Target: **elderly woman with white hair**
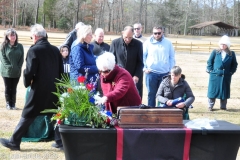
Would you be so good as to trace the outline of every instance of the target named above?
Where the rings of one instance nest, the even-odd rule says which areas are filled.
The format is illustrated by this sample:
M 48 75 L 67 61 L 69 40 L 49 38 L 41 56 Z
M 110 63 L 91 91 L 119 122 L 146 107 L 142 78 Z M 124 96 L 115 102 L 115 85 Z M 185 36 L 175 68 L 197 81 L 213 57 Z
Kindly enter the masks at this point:
M 227 109 L 226 104 L 227 106 L 227 101 L 230 97 L 230 87 L 232 75 L 236 72 L 237 66 L 238 65 L 234 51 L 230 51 L 230 41 L 228 36 L 224 35 L 225 36 L 222 36 L 219 42 L 219 49 L 215 50 L 213 50 L 207 62 L 207 71 L 209 74 L 209 80 L 207 98 L 208 96 L 208 107 L 209 111 L 212 111 L 215 103 L 216 98 L 221 100 L 220 101 L 220 109 L 225 110 Z
M 112 113 L 116 113 L 117 111 L 117 107 L 120 106 L 137 106 L 141 104 L 141 99 L 139 95 L 136 87 L 133 80 L 132 81 L 132 77 L 128 71 L 116 65 L 115 58 L 113 54 L 109 52 L 105 52 L 97 58 L 96 63 L 99 70 L 101 81 L 101 85 L 103 92 L 102 103 L 105 103 L 106 109 L 107 110 L 111 111 Z
M 96 64 L 96 59 L 94 55 L 93 54 L 93 45 L 91 44 L 90 43 L 92 39 L 92 27 L 89 25 L 85 25 L 81 27 L 81 30 L 78 30 L 77 35 L 78 39 L 77 37 L 78 44 L 75 45 L 71 50 L 70 57 L 69 55 L 70 71 L 70 79 L 74 81 L 76 81 L 79 76 L 85 76 L 86 72 L 88 74 L 87 79 L 88 82 L 94 82 L 98 76 L 99 76 L 98 71 Z

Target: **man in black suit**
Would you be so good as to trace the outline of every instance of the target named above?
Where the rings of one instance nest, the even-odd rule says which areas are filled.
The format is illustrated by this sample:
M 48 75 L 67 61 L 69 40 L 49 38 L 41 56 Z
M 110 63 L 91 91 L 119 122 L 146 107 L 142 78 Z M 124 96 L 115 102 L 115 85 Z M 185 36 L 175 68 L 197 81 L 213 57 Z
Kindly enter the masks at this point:
M 116 64 L 124 68 L 131 74 L 139 92 L 141 98 L 142 98 L 143 82 L 143 47 L 142 42 L 135 39 L 133 37 L 134 34 L 133 27 L 129 26 L 126 26 L 122 32 L 122 37 L 121 37 L 117 39 L 113 40 L 110 46 L 110 52 L 111 52 L 115 55 L 116 59 Z

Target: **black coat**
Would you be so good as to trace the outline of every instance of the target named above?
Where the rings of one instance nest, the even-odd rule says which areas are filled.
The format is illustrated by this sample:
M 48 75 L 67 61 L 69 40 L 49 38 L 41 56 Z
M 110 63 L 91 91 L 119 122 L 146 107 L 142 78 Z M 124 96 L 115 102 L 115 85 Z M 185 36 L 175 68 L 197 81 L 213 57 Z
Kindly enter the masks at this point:
M 35 117 L 39 115 L 41 111 L 45 109 L 49 109 L 58 108 L 54 105 L 57 103 L 58 99 L 52 92 L 56 92 L 55 82 L 57 82 L 56 78 L 60 79 L 61 75 L 63 72 L 63 64 L 61 55 L 57 47 L 53 46 L 48 42 L 46 38 L 42 38 L 37 41 L 35 45 L 31 46 L 27 53 L 26 62 L 26 68 L 23 73 L 24 83 L 25 87 L 31 86 L 31 89 L 22 112 L 22 117 L 26 118 Z
M 77 39 L 77 30 L 75 29 L 71 31 L 67 36 L 64 43 L 63 44 L 63 45 L 67 45 L 69 49 L 69 54 L 71 50 L 71 46 L 73 42 Z
M 143 65 L 144 67 L 143 60 L 143 46 L 141 41 L 134 39 L 132 39 L 130 43 L 127 46 L 125 43 L 122 37 L 119 38 L 114 40 L 113 40 L 110 46 L 110 52 L 111 52 L 115 55 L 116 59 L 116 64 L 124 68 L 130 73 L 132 77 L 136 75 L 139 79 L 138 83 L 136 84 L 137 86 L 137 88 L 142 99 L 143 85 Z
M 94 48 L 93 49 L 93 53 L 95 56 L 99 56 L 100 55 L 106 51 L 107 52 L 109 52 L 110 46 L 109 44 L 103 42 L 100 44 L 99 44 L 95 41 L 90 43 L 93 44 Z
M 132 39 L 130 43 L 127 46 L 124 42 L 123 38 L 122 37 L 114 40 L 113 40 L 110 46 L 110 52 L 111 52 L 115 55 L 116 59 L 116 64 L 124 68 L 130 73 L 132 77 L 135 76 L 136 76 L 140 79 L 143 75 L 143 49 L 142 42 L 139 41 L 135 39 Z

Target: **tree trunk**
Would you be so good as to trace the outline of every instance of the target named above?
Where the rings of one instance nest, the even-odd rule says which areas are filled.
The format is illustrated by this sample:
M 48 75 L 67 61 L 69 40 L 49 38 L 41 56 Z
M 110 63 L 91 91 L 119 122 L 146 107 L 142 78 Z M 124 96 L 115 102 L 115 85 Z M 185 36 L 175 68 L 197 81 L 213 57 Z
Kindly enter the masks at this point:
M 12 8 L 13 6 L 12 10 L 13 9 L 12 22 L 12 28 L 15 28 L 16 18 L 15 20 L 16 16 L 15 18 L 16 12 L 16 8 L 15 10 L 16 7 L 15 0 L 13 0 Z
M 142 23 L 141 16 L 142 18 L 143 8 L 143 1 L 145 0 L 140 0 L 140 4 L 138 18 L 138 22 L 141 23 Z
M 38 16 L 39 4 L 39 0 L 37 0 L 36 15 L 35 18 L 35 24 L 36 24 L 38 20 Z
M 80 8 L 79 10 L 80 6 L 80 2 L 81 1 L 77 0 L 77 5 L 76 18 L 76 25 L 79 21 L 79 12 Z
M 124 17 L 123 10 L 123 4 L 122 0 L 120 0 L 120 6 L 121 14 L 120 23 L 118 29 L 120 26 L 123 30 L 123 25 L 124 27 L 123 23 L 124 19 L 122 18 Z
M 112 31 L 111 30 L 111 26 L 112 14 L 112 7 L 110 6 L 110 2 L 107 1 L 108 11 L 109 9 L 108 22 L 108 32 Z
M 43 26 L 45 29 L 45 23 L 46 25 L 45 18 L 45 14 L 43 14 L 43 19 L 42 20 Z
M 148 14 L 147 9 L 147 0 L 145 0 L 145 11 L 144 24 L 144 33 L 148 33 L 147 28 L 148 28 L 147 25 L 148 27 L 147 23 L 148 25 L 147 20 L 147 14 L 148 16 L 147 12 Z
M 187 26 L 188 14 L 190 9 L 191 1 L 191 0 L 188 1 L 188 6 L 186 10 L 185 24 L 184 27 L 184 37 L 186 34 Z

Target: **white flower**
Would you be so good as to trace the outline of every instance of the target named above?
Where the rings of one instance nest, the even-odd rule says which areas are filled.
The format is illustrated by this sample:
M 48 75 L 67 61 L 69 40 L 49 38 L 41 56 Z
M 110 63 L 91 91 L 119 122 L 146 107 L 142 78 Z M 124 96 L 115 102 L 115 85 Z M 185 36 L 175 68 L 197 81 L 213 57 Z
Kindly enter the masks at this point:
M 74 86 L 73 89 L 75 90 L 86 89 L 86 87 L 84 86 Z
M 64 98 L 69 97 L 69 93 L 65 92 L 66 93 L 61 94 L 61 97 L 59 99 L 60 102 L 64 102 Z

